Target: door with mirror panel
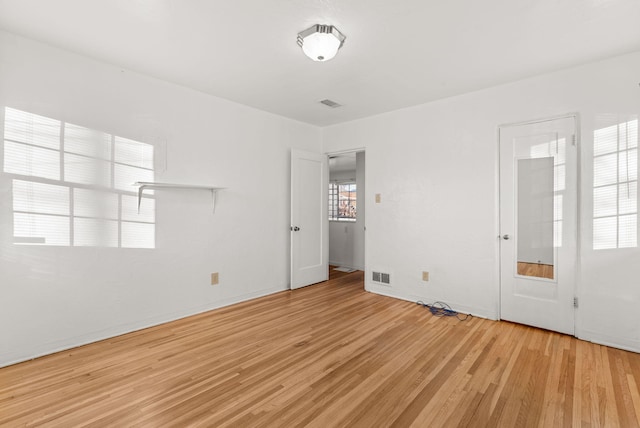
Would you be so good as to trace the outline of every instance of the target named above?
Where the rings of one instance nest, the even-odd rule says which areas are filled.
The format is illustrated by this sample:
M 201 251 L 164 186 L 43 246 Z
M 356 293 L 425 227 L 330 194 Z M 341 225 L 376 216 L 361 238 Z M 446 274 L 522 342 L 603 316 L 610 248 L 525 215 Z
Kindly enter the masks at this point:
M 574 335 L 574 299 L 577 241 L 577 161 L 576 116 L 568 116 L 553 119 L 501 126 L 499 130 L 500 165 L 500 221 L 501 297 L 500 310 L 502 319 Z

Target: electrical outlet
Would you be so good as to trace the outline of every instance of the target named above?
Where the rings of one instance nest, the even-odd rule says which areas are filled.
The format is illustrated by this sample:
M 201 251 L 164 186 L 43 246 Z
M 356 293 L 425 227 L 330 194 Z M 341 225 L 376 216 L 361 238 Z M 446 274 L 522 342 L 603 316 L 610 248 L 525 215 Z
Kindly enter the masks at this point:
M 219 282 L 219 276 L 218 272 L 216 272 L 211 274 L 211 285 L 217 285 Z
M 382 194 L 379 193 L 375 194 L 375 203 L 381 203 L 381 195 Z
M 422 274 L 422 280 L 425 281 L 429 281 L 429 272 L 427 271 L 423 271 Z

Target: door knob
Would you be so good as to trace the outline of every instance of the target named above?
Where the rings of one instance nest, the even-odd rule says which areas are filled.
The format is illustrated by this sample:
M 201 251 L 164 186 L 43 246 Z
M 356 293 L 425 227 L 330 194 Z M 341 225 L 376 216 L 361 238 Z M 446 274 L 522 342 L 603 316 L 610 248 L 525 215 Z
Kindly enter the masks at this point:
M 507 240 L 511 239 L 509 238 L 511 237 L 507 234 L 506 234 L 502 236 L 502 239 Z

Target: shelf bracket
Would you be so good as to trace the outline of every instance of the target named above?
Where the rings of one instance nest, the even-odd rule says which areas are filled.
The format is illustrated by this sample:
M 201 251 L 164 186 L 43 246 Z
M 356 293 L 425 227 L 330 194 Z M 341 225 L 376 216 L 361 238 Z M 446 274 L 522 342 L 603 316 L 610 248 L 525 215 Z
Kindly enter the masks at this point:
M 215 213 L 217 191 L 224 188 L 209 186 L 168 183 L 152 182 L 136 182 L 132 185 L 138 186 L 137 195 L 137 205 L 138 213 L 140 213 L 141 202 L 143 193 L 145 189 L 172 189 L 195 190 L 210 190 L 212 197 L 212 213 Z
M 139 215 L 140 211 L 141 201 L 143 192 L 146 187 L 146 185 L 141 185 L 138 187 L 137 196 L 137 212 Z

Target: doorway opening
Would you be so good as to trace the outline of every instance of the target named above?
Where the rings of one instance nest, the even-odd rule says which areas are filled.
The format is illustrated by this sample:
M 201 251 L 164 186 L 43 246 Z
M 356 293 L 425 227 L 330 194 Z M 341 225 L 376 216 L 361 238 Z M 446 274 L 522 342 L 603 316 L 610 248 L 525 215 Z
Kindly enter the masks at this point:
M 329 154 L 328 218 L 329 222 L 329 261 L 330 277 L 332 272 L 346 272 L 365 271 L 365 221 L 366 217 L 365 196 L 365 152 L 361 150 Z

